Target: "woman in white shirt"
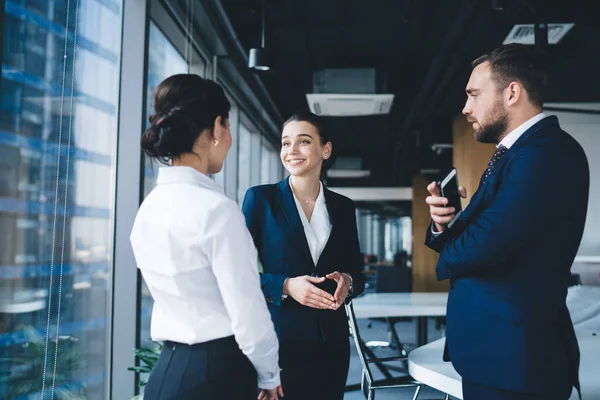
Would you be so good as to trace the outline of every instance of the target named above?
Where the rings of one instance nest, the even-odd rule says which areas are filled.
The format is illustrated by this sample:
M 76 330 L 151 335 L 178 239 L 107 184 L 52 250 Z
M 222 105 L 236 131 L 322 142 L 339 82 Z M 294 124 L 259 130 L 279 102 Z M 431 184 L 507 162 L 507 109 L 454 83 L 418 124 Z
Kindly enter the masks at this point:
M 318 117 L 311 113 L 298 113 L 285 122 L 282 134 L 281 160 L 291 177 L 276 184 L 253 187 L 247 191 L 242 208 L 265 272 L 261 276 L 261 284 L 280 342 L 280 360 L 286 400 L 339 400 L 343 398 L 350 357 L 348 324 L 344 304 L 351 297 L 361 294 L 364 288 L 364 279 L 362 273 L 362 258 L 359 247 L 354 204 L 350 199 L 328 190 L 319 180 L 325 164 L 331 162 L 332 144 Z
M 151 325 L 152 340 L 164 342 L 164 348 L 145 388 L 144 400 L 223 399 L 275 399 L 282 394 L 278 362 L 278 341 L 260 288 L 256 251 L 237 204 L 225 196 L 220 187 L 207 175 L 219 172 L 232 142 L 228 118 L 230 105 L 220 85 L 195 75 L 183 74 L 167 78 L 154 91 L 155 114 L 149 118 L 152 125 L 143 135 L 141 145 L 147 156 L 173 166 L 160 167 L 156 187 L 144 200 L 137 215 L 130 238 L 137 264 L 154 300 Z

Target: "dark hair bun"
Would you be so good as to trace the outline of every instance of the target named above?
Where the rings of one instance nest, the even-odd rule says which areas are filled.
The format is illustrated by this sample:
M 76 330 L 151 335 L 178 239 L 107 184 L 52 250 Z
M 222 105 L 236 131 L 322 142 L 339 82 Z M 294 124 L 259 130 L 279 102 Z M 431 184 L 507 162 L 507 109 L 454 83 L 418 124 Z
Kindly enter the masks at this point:
M 158 85 L 153 94 L 153 102 L 156 113 L 149 118 L 151 125 L 142 135 L 141 144 L 142 149 L 148 157 L 157 159 L 165 164 L 184 153 L 192 152 L 195 141 L 205 130 L 212 130 L 215 119 L 220 116 L 224 125 L 229 116 L 230 105 L 221 86 L 216 83 L 192 74 L 177 74 L 166 79 Z
M 194 129 L 192 122 L 183 113 L 181 109 L 175 108 L 166 115 L 155 114 L 150 117 L 151 125 L 144 133 L 142 137 L 141 144 L 142 150 L 150 157 L 155 158 L 166 164 L 172 157 L 190 150 L 193 146 L 195 139 L 194 135 L 182 135 L 181 132 L 188 132 Z

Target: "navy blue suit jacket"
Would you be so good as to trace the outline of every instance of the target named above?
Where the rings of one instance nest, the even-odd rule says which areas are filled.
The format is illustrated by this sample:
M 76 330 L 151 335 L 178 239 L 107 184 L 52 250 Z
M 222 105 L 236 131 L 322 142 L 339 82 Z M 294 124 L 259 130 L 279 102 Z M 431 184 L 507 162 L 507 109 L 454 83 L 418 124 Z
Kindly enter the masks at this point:
M 251 187 L 246 193 L 242 208 L 250 232 L 256 246 L 263 269 L 261 276 L 261 285 L 280 341 L 333 341 L 342 338 L 346 341 L 349 334 L 345 307 L 341 307 L 336 310 L 319 310 L 304 306 L 297 302 L 290 296 L 282 301 L 283 284 L 286 278 L 315 274 L 322 276 L 335 271 L 348 272 L 353 278 L 353 297 L 361 294 L 364 289 L 364 279 L 362 272 L 363 261 L 359 246 L 354 203 L 350 199 L 324 188 L 325 201 L 332 225 L 331 235 L 315 267 L 301 221 L 288 180 L 288 178 L 276 184 Z
M 436 238 L 427 231 L 426 244 L 440 253 L 436 271 L 439 280 L 450 279 L 447 315 L 447 335 L 445 359 L 451 359 L 454 366 L 464 379 L 502 389 L 520 392 L 549 392 L 565 384 L 578 386 L 579 349 L 566 303 L 566 298 L 571 266 L 581 241 L 587 210 L 589 190 L 589 167 L 583 149 L 574 139 L 560 128 L 556 117 L 551 116 L 543 119 L 526 131 L 501 159 L 485 182 L 481 184 L 457 223 Z

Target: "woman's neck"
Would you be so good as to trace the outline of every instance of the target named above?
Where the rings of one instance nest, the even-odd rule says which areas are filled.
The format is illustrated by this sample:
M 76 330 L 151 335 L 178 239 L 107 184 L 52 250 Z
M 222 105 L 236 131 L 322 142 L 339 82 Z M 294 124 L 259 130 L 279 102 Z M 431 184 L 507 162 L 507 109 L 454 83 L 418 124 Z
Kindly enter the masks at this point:
M 318 176 L 308 175 L 310 176 L 290 176 L 290 183 L 293 192 L 297 199 L 304 202 L 312 201 L 316 200 L 319 194 L 320 190 L 320 181 Z
M 206 156 L 202 157 L 194 153 L 182 153 L 179 157 L 172 159 L 172 166 L 185 166 L 193 168 L 206 175 L 208 175 L 208 157 Z

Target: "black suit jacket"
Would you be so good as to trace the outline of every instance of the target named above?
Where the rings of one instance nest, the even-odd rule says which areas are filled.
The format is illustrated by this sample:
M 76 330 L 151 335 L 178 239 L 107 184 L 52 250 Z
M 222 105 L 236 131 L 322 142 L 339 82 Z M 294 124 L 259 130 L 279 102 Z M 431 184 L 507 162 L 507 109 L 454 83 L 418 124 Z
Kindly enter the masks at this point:
M 264 270 L 261 276 L 261 285 L 280 341 L 309 340 L 325 341 L 347 339 L 349 333 L 345 308 L 341 307 L 337 310 L 319 310 L 304 306 L 289 297 L 282 301 L 282 288 L 286 278 L 314 274 L 322 276 L 335 271 L 348 272 L 353 278 L 353 297 L 361 294 L 364 289 L 364 279 L 362 272 L 363 261 L 359 246 L 354 204 L 350 199 L 324 188 L 324 196 L 332 226 L 330 237 L 315 267 L 305 235 L 303 227 L 288 180 L 288 178 L 276 184 L 264 185 L 251 188 L 247 191 L 242 208 L 248 227 L 256 246 Z

